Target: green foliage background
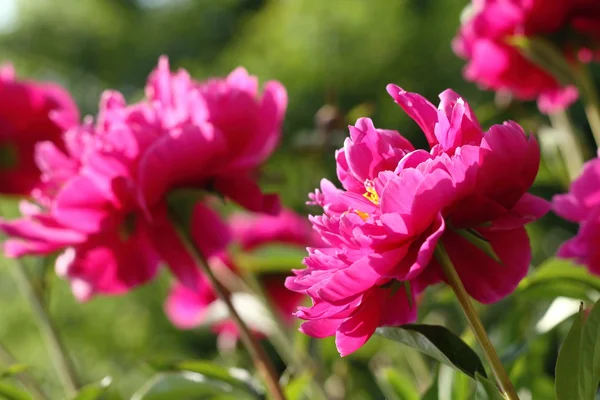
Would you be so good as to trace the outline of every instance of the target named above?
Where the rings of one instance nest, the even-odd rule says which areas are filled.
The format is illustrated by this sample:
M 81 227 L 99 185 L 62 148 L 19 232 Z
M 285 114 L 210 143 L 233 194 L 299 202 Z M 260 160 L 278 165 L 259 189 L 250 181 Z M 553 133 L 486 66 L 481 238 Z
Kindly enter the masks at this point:
M 462 61 L 453 54 L 449 44 L 459 24 L 459 16 L 467 1 L 411 0 L 72 0 L 12 0 L 17 9 L 16 17 L 0 36 L 0 58 L 12 61 L 21 77 L 58 81 L 72 92 L 84 114 L 95 114 L 100 93 L 109 88 L 120 90 L 130 101 L 141 97 L 145 80 L 162 53 L 168 55 L 173 67 L 185 67 L 197 79 L 226 74 L 240 64 L 263 80 L 278 79 L 288 88 L 290 101 L 282 147 L 264 169 L 264 187 L 280 191 L 286 205 L 306 214 L 306 194 L 314 189 L 322 177 L 334 178 L 333 149 L 340 146 L 347 125 L 360 116 L 371 116 L 378 127 L 398 130 L 418 144 L 426 144 L 414 123 L 396 106 L 384 89 L 391 82 L 429 97 L 435 104 L 437 94 L 449 87 L 464 95 L 475 109 L 485 127 L 512 117 L 534 132 L 544 121 L 530 104 L 516 104 L 502 108 L 495 107 L 494 96 L 461 79 Z M 158 358 L 217 358 L 214 335 L 207 331 L 179 332 L 168 323 L 161 306 L 168 290 L 170 277 L 165 273 L 157 281 L 124 297 L 95 299 L 85 304 L 77 304 L 64 281 L 52 279 L 51 307 L 86 382 L 96 381 L 109 374 L 115 378 L 115 392 L 128 396 L 153 373 L 143 361 Z M 32 317 L 11 276 L 13 265 L 6 263 L 0 269 L 0 340 L 23 362 L 32 365 L 31 374 L 42 379 L 45 387 L 58 399 L 61 392 Z M 373 367 L 372 355 L 386 345 L 395 365 L 411 364 L 412 378 L 429 371 L 422 358 L 415 353 L 376 338 L 348 361 L 339 359 L 330 340 L 316 343 L 328 367 L 345 387 L 348 399 L 384 398 L 368 369 Z M 502 318 L 506 319 L 503 336 L 507 348 L 518 343 L 511 342 L 540 311 L 511 300 L 490 309 L 486 321 L 493 326 Z M 558 244 L 571 234 L 574 229 L 550 215 L 531 227 L 536 265 L 554 253 Z M 557 345 L 555 332 L 529 342 L 530 351 L 537 351 L 523 373 L 525 381 L 527 371 L 540 371 L 541 393 L 546 390 Z M 464 327 L 460 316 L 443 291 L 434 296 L 450 328 L 460 333 Z M 543 165 L 534 192 L 547 198 L 562 189 L 557 178 Z M 523 311 L 521 320 L 513 320 L 506 306 Z M 2 206 L 14 214 L 14 201 L 6 200 Z M 375 362 L 390 364 L 389 356 L 379 355 Z M 577 105 L 573 113 L 581 122 L 581 111 Z M 33 270 L 39 272 L 33 260 L 27 260 Z M 417 384 L 428 385 L 426 377 Z M 221 359 L 225 363 L 236 363 L 230 359 Z

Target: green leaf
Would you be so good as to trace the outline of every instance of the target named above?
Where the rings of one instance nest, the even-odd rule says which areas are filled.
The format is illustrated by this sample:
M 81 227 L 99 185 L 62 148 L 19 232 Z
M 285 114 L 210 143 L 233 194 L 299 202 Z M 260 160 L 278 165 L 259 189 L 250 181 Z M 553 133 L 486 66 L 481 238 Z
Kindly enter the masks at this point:
M 251 400 L 259 398 L 252 393 L 240 390 L 226 382 L 221 381 L 209 378 L 199 373 L 185 371 L 183 372 L 166 372 L 157 374 L 152 378 L 139 390 L 132 396 L 131 400 L 172 400 L 170 399 L 185 400 L 222 398 L 232 397 L 241 400 Z
M 580 376 L 579 387 L 581 395 L 583 399 L 591 399 L 595 397 L 600 379 L 600 301 L 597 301 L 589 313 L 584 324 L 581 341 L 580 370 Z
M 436 374 L 433 381 L 422 396 L 422 400 L 439 400 L 439 392 L 438 377 Z
M 165 361 L 163 360 L 153 360 L 148 363 L 155 369 L 162 371 L 188 371 L 198 373 L 208 378 L 215 380 L 224 382 L 234 387 L 244 390 L 255 392 L 257 384 L 250 379 L 251 375 L 246 371 L 241 369 L 229 370 L 228 369 L 209 361 L 199 360 Z
M 89 385 L 84 386 L 77 394 L 72 400 L 97 400 L 102 399 L 108 388 L 112 382 L 112 378 L 107 376 L 100 381 Z
M 11 385 L 7 384 L 3 382 L 0 382 L 0 398 L 3 398 L 7 400 L 32 400 L 32 397 L 27 393 Z
M 26 371 L 29 367 L 28 365 L 24 364 L 13 364 L 8 367 L 0 373 L 0 378 L 5 378 L 14 376 L 22 373 Z
M 461 339 L 456 335 L 444 327 L 436 325 L 423 325 L 416 324 L 412 325 L 406 325 L 399 327 L 390 327 L 378 328 L 376 332 L 381 335 L 389 339 L 405 344 L 430 356 L 445 364 L 457 369 L 474 378 L 476 373 L 486 376 L 485 370 L 477 354 Z
M 416 388 L 413 385 L 410 379 L 399 374 L 390 367 L 382 367 L 375 370 L 374 374 L 381 390 L 388 400 L 419 400 L 419 395 Z
M 519 292 L 518 300 L 525 302 L 530 302 L 533 300 L 553 300 L 558 297 L 565 297 L 583 301 L 586 303 L 594 302 L 590 296 L 593 292 L 586 286 L 580 283 L 569 281 L 562 281 L 558 279 L 554 279 L 552 280 L 543 281 L 531 286 L 527 287 Z
M 307 394 L 307 389 L 311 382 L 312 378 L 310 374 L 305 373 L 293 379 L 288 383 L 284 389 L 284 395 L 287 400 L 295 400 L 308 399 Z
M 583 312 L 581 308 L 566 338 L 559 351 L 555 372 L 555 389 L 558 400 L 573 400 L 580 399 L 579 378 L 580 380 L 580 354 L 583 326 Z
M 592 275 L 585 268 L 578 266 L 570 261 L 555 258 L 545 262 L 536 269 L 533 273 L 522 280 L 518 287 L 518 292 L 526 292 L 539 286 L 551 283 L 574 283 L 593 290 L 600 292 L 600 278 Z
M 475 397 L 476 400 L 504 400 L 504 399 L 496 385 L 490 380 L 478 374 L 476 376 L 477 385 L 477 389 Z

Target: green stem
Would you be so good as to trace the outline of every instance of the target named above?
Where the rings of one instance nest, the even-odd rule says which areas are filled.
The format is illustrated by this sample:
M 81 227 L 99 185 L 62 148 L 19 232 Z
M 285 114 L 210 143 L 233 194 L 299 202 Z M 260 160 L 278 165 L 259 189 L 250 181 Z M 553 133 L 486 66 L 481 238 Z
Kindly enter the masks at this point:
M 282 359 L 298 373 L 308 373 L 315 378 L 316 368 L 312 360 L 307 356 L 296 351 L 287 333 L 283 322 L 273 303 L 269 298 L 263 286 L 253 272 L 249 272 L 245 275 L 254 293 L 260 297 L 269 312 L 271 319 L 275 322 L 274 331 L 271 337 L 273 345 Z M 312 379 L 313 398 L 316 400 L 326 400 L 327 396 L 319 381 L 316 379 Z
M 461 306 L 470 326 L 482 349 L 490 365 L 497 382 L 504 396 L 508 400 L 519 400 L 518 396 L 483 326 L 458 274 L 455 269 L 452 262 L 442 244 L 438 243 L 435 250 L 435 255 L 443 271 Z
M 550 120 L 555 130 L 559 148 L 562 156 L 563 161 L 567 169 L 570 181 L 572 181 L 580 174 L 584 161 L 581 145 L 566 111 L 560 111 L 549 115 Z
M 186 233 L 183 227 L 175 226 L 182 241 L 189 253 L 208 279 L 216 294 L 224 303 L 228 309 L 229 315 L 236 325 L 239 330 L 241 341 L 245 346 L 252 359 L 254 364 L 264 380 L 268 391 L 274 400 L 285 400 L 285 396 L 278 382 L 278 377 L 270 359 L 260 344 L 247 325 L 240 316 L 233 305 L 231 299 L 231 294 L 228 289 L 224 287 L 216 277 L 202 254 Z
M 38 385 L 36 381 L 26 372 L 22 372 L 14 376 L 16 379 L 20 381 L 22 385 L 26 388 L 28 392 L 34 400 L 49 400 L 49 398 L 44 392 Z M 0 361 L 7 366 L 17 364 L 17 362 L 9 350 L 0 342 Z
M 594 83 L 588 68 L 584 64 L 579 64 L 577 68 L 573 68 L 577 83 L 584 105 L 585 112 L 597 146 L 600 147 L 600 100 Z
M 41 333 L 46 343 L 50 357 L 56 369 L 59 378 L 62 384 L 67 398 L 74 396 L 77 392 L 78 388 L 78 381 L 74 366 L 60 337 L 57 329 L 48 311 L 40 294 L 35 288 L 32 283 L 22 264 L 15 261 L 15 265 L 11 269 L 14 273 L 15 278 L 24 296 L 30 305 Z

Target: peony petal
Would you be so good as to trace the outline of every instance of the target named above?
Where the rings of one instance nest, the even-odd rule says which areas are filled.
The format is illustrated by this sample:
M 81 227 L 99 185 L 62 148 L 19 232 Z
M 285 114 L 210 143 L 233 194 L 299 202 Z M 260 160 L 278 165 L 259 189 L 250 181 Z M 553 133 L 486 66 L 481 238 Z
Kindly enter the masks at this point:
M 355 314 L 344 321 L 338 328 L 336 335 L 336 346 L 341 356 L 343 357 L 352 353 L 364 345 L 374 333 L 376 329 L 380 324 L 382 308 L 386 291 L 380 290 L 374 290 L 369 296 L 366 302 L 362 304 Z
M 177 136 L 165 134 L 156 141 L 145 151 L 139 162 L 138 175 L 141 194 L 144 203 L 151 206 L 157 202 L 165 193 L 167 189 L 178 186 L 192 185 L 196 186 L 209 178 L 215 172 L 210 170 L 209 163 L 223 151 L 225 144 L 219 135 L 215 135 L 214 128 L 207 123 L 186 129 Z
M 232 239 L 232 234 L 229 227 L 222 219 L 220 215 L 207 206 L 203 202 L 198 202 L 194 207 L 190 224 L 190 229 L 191 237 L 206 259 L 212 256 L 225 251 Z
M 531 249 L 527 233 L 523 227 L 512 230 L 498 231 L 484 233 L 485 238 L 489 241 L 494 251 L 502 261 L 502 266 L 455 232 L 447 231 L 442 240 L 445 247 L 468 293 L 477 300 L 483 303 L 493 303 L 498 301 L 512 293 L 520 282 L 527 274 L 531 259 Z
M 351 299 L 355 298 L 362 293 L 372 289 L 379 281 L 384 281 L 394 273 L 394 269 L 407 253 L 408 249 L 406 246 L 379 254 L 377 253 L 366 255 L 351 265 L 334 273 L 329 281 L 322 287 L 318 291 L 319 297 L 332 304 L 338 305 Z
M 434 128 L 438 120 L 437 109 L 426 99 L 419 94 L 408 92 L 398 86 L 390 83 L 386 88 L 388 92 L 392 97 L 402 108 L 419 126 L 425 135 L 431 147 L 437 144 L 437 138 L 435 137 Z
M 182 284 L 191 290 L 197 290 L 201 274 L 199 268 L 183 243 L 168 217 L 165 210 L 155 212 L 152 216 L 152 224 L 147 227 L 148 235 L 151 242 L 155 250 L 173 273 Z
M 84 176 L 79 176 L 68 181 L 56 197 L 52 207 L 51 214 L 54 219 L 68 228 L 90 234 L 94 233 L 98 233 L 106 229 L 114 229 L 120 222 L 120 215 L 115 215 L 114 209 L 110 199 L 106 197 L 107 194 L 93 182 L 91 178 Z
M 537 220 L 546 214 L 550 209 L 550 203 L 544 199 L 527 193 L 526 193 L 509 212 L 499 218 L 492 221 L 493 230 L 509 230 L 519 228 L 526 224 Z
M 259 212 L 263 212 L 271 214 L 276 214 L 280 211 L 281 207 L 278 196 L 274 194 L 263 194 L 260 189 L 257 183 L 246 174 L 241 173 L 233 176 L 218 177 L 214 183 L 215 189 L 224 196 L 233 200 L 250 211 Z
M 204 317 L 204 312 L 209 305 L 217 298 L 205 278 L 201 277 L 201 282 L 197 285 L 198 290 L 194 291 L 185 286 L 178 284 L 174 285 L 165 303 L 165 311 L 170 321 L 179 329 L 191 329 L 200 325 Z
M 324 338 L 336 335 L 335 334 L 337 329 L 343 320 L 329 319 L 321 319 L 319 320 L 313 320 L 304 322 L 300 327 L 299 331 L 311 337 L 320 338 Z
M 389 297 L 383 303 L 383 308 L 381 316 L 380 326 L 398 326 L 415 322 L 417 319 L 417 304 L 415 296 L 418 294 L 416 286 L 411 284 L 410 300 L 408 299 L 407 292 L 404 288 L 400 288 L 392 295 L 390 290 L 388 295 Z
M 72 282 L 73 289 L 75 294 L 79 293 L 79 300 L 87 300 L 92 294 L 99 293 L 113 295 L 122 294 L 137 286 L 145 283 L 154 277 L 158 269 L 158 258 L 147 238 L 144 229 L 136 229 L 132 235 L 125 241 L 113 236 L 101 236 L 74 248 L 74 252 L 68 260 L 57 258 L 57 272 Z

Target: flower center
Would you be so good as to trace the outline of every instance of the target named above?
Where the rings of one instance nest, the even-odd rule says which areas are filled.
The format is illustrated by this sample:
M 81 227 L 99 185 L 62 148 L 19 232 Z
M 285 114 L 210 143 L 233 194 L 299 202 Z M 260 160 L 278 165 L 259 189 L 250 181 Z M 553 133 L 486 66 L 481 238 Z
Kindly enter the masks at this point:
M 380 202 L 379 196 L 375 190 L 372 186 L 366 186 L 366 192 L 362 195 L 376 205 L 379 205 L 379 200 Z
M 380 199 L 373 185 L 372 181 L 368 180 L 364 183 L 365 187 L 366 192 L 362 195 L 374 204 L 379 206 Z M 363 220 L 367 220 L 369 216 L 369 214 L 365 212 L 356 210 L 356 214 L 360 216 Z

